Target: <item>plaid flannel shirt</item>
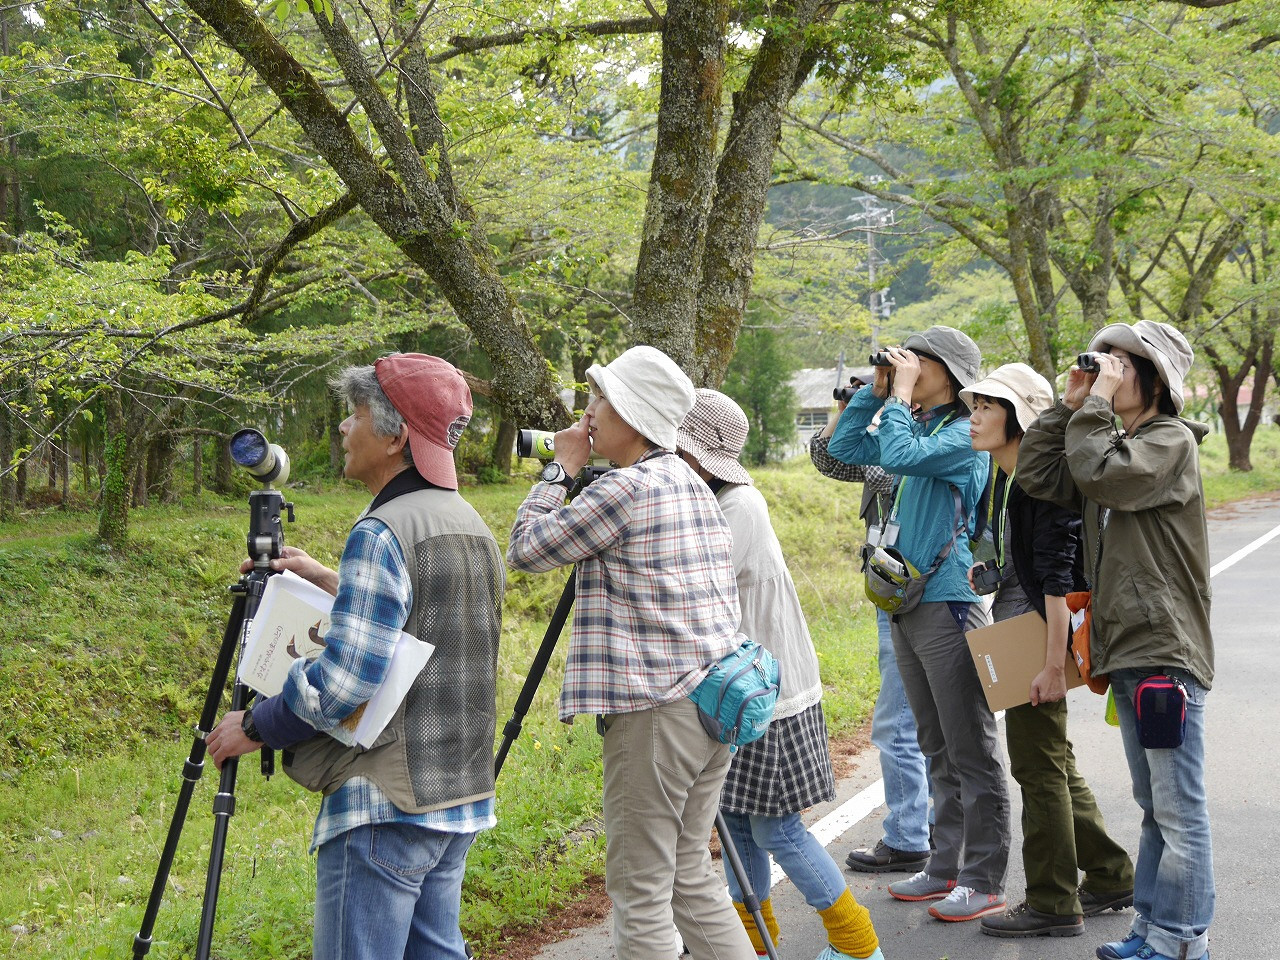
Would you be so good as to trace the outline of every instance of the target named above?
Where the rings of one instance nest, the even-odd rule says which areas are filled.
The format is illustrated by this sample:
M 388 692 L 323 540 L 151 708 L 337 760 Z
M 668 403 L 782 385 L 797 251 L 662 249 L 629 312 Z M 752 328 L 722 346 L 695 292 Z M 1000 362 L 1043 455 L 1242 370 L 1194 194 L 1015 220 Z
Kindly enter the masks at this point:
M 815 468 L 824 476 L 844 482 L 861 482 L 878 495 L 889 495 L 895 491 L 898 478 L 877 465 L 848 464 L 834 458 L 828 451 L 829 438 L 815 434 L 810 441 L 810 458 Z
M 353 735 L 339 723 L 373 695 L 389 668 L 396 641 L 412 609 L 412 582 L 402 549 L 392 532 L 381 520 L 366 517 L 355 524 L 345 546 L 339 569 L 339 583 L 324 652 L 316 660 L 295 662 L 281 695 L 290 710 L 315 728 L 350 744 Z M 355 776 L 323 798 L 313 832 L 311 849 L 353 828 L 369 824 L 394 822 L 415 824 L 450 833 L 474 832 L 494 826 L 494 800 L 489 798 L 421 814 L 408 813 L 397 808 L 370 779 Z
M 690 695 L 714 663 L 743 643 L 736 582 L 731 559 L 731 535 L 711 491 L 678 456 L 658 452 L 631 466 L 610 470 L 566 505 L 561 485 L 537 483 L 517 512 L 507 556 L 509 567 L 528 572 L 542 572 L 577 563 L 574 620 L 560 702 L 560 719 L 569 723 L 577 713 L 611 714 L 646 710 Z

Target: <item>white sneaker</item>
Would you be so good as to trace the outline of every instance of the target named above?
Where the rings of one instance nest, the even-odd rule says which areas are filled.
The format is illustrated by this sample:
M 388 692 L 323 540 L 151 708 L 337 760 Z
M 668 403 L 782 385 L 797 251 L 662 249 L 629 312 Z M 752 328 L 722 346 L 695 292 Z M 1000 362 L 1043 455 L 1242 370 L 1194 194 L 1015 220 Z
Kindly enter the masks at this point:
M 933 877 L 923 870 L 908 879 L 893 882 L 888 885 L 888 891 L 895 899 L 912 902 L 939 899 L 947 896 L 956 886 L 956 880 L 944 880 Z
M 929 908 L 929 913 L 937 919 L 952 922 L 966 921 L 997 913 L 1003 913 L 1006 908 L 1006 898 L 1000 894 L 982 894 L 967 886 L 957 885 L 947 896 L 938 903 Z

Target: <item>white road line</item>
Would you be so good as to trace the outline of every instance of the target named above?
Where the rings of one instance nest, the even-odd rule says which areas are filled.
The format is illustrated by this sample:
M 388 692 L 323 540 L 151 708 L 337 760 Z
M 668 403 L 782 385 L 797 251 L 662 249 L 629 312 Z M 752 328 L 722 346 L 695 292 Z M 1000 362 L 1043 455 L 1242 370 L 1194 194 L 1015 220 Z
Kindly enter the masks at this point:
M 868 816 L 884 802 L 884 788 L 882 780 L 878 780 L 809 827 L 810 831 L 825 848 L 850 828 Z M 1212 567 L 1210 571 L 1211 579 L 1232 566 L 1280 535 L 1280 524 Z M 771 871 L 771 884 L 777 884 L 786 877 L 784 872 L 775 862 Z M 1004 715 L 1002 711 L 996 715 L 997 721 Z
M 1270 541 L 1280 535 L 1280 524 L 1254 541 L 1236 552 L 1211 568 L 1210 575 L 1211 579 L 1219 573 L 1226 570 Z

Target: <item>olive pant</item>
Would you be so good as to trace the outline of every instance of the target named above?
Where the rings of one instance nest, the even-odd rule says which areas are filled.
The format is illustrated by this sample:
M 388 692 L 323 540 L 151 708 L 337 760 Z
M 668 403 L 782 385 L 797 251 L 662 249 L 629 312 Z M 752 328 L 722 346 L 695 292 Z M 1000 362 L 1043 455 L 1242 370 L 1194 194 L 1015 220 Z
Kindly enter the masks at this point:
M 1077 770 L 1072 746 L 1067 737 L 1067 706 L 1065 700 L 1033 706 L 1029 703 L 1007 710 L 1005 716 L 1008 753 L 1013 777 L 1020 784 L 1022 800 L 1023 857 L 1028 905 L 1039 912 L 1063 916 L 1082 914 L 1077 892 L 1080 870 L 1084 871 L 1083 888 L 1098 894 L 1133 890 L 1134 866 L 1127 852 L 1109 836 L 1092 791 Z

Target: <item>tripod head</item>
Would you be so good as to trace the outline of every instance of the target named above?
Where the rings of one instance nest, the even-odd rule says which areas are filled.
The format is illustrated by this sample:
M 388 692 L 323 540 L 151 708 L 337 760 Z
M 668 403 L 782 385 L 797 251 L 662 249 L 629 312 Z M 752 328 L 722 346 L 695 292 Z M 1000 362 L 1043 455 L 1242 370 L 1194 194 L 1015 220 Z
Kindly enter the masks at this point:
M 268 442 L 261 432 L 252 428 L 244 428 L 233 434 L 229 445 L 232 459 L 263 484 L 262 489 L 253 491 L 249 494 L 250 524 L 247 539 L 248 556 L 254 561 L 255 572 L 268 570 L 270 561 L 281 556 L 284 543 L 281 521 L 281 508 L 285 510 L 289 522 L 294 522 L 294 504 L 284 501 L 282 494 L 273 487 L 277 483 L 283 484 L 288 479 L 290 462 L 287 454 L 281 446 Z

